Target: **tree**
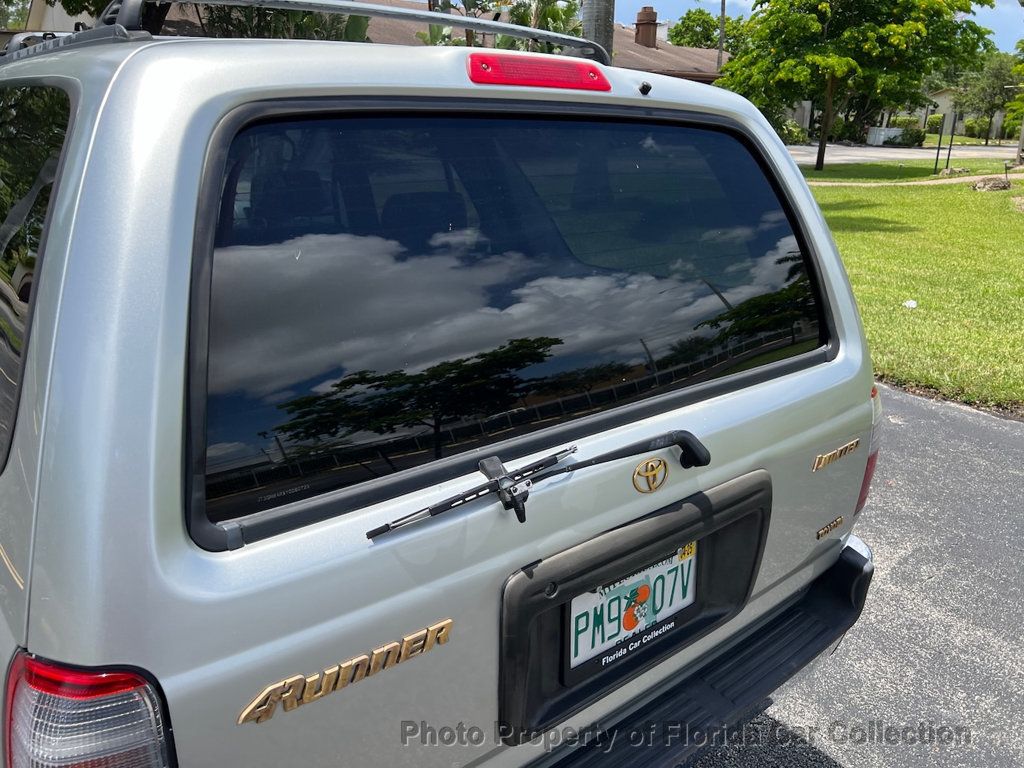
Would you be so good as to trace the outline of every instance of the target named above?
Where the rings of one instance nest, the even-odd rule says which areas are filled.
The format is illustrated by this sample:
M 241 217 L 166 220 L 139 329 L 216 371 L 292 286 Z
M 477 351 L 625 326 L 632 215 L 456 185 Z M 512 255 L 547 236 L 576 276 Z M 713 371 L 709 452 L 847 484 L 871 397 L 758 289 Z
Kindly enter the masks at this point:
M 879 109 L 922 99 L 922 78 L 943 62 L 968 60 L 982 48 L 988 32 L 968 18 L 973 9 L 970 0 L 757 0 L 748 50 L 730 60 L 719 83 L 750 98 L 778 126 L 787 107 L 808 97 L 820 104 L 821 121 L 816 169 L 823 168 L 827 141 L 836 113 L 845 110 L 853 99 L 860 99 L 859 111 L 863 114 L 877 113 Z
M 580 5 L 576 0 L 520 0 L 509 7 L 508 16 L 511 23 L 573 36 L 582 36 L 584 27 L 579 17 Z M 548 43 L 540 43 L 504 35 L 498 35 L 495 42 L 495 48 L 515 49 L 554 53 L 559 51 L 558 47 Z
M 289 421 L 275 428 L 278 433 L 300 443 L 318 442 L 327 438 L 342 438 L 361 432 L 392 433 L 401 427 L 427 426 L 432 430 L 434 457 L 441 458 L 443 449 L 442 428 L 447 423 L 472 416 L 485 415 L 511 407 L 525 392 L 526 383 L 516 372 L 548 359 L 552 347 L 563 343 L 560 339 L 548 337 L 514 339 L 496 348 L 470 357 L 443 361 L 412 375 L 401 370 L 378 374 L 371 371 L 360 371 L 343 377 L 326 393 L 303 396 L 278 406 L 292 417 Z
M 26 24 L 28 14 L 29 4 L 28 0 L 4 0 L 0 5 L 0 29 L 6 29 L 15 30 L 24 29 Z
M 490 0 L 437 0 L 437 9 L 444 12 L 475 18 L 495 13 L 502 8 L 506 8 L 510 23 L 580 37 L 583 32 L 583 25 L 579 18 L 580 6 L 577 0 L 517 0 L 509 6 L 502 6 Z M 465 30 L 464 36 L 459 36 L 454 30 L 459 26 L 456 22 L 452 25 L 430 25 L 427 32 L 417 32 L 416 36 L 426 45 L 447 46 L 474 45 L 477 41 L 472 30 Z M 549 43 L 533 41 L 500 34 L 495 37 L 494 48 L 525 50 L 555 54 L 561 50 L 559 46 Z
M 1016 58 L 1012 54 L 995 51 L 987 55 L 982 71 L 967 78 L 955 102 L 956 106 L 965 112 L 987 119 L 987 126 L 984 143 L 988 145 L 995 114 L 1006 107 L 1007 103 L 1012 100 L 1014 93 L 1012 87 L 1018 83 L 1018 77 L 1015 73 Z
M 708 327 L 719 331 L 713 341 L 718 344 L 726 345 L 734 339 L 745 340 L 761 334 L 782 331 L 790 332 L 792 342 L 796 343 L 796 330 L 798 322 L 814 320 L 816 312 L 815 300 L 809 285 L 809 277 L 803 266 L 803 258 L 800 252 L 794 251 L 779 258 L 776 263 L 790 265 L 785 286 L 777 291 L 753 297 L 709 320 L 702 321 L 694 328 Z
M 1008 138 L 1020 137 L 1024 120 L 1024 39 L 1017 42 L 1015 64 L 1013 71 L 1016 88 L 1008 89 L 1013 97 L 1006 107 L 1006 117 L 1004 121 L 1004 129 Z M 1017 164 L 1024 163 L 1024 157 L 1019 153 L 1016 159 Z
M 680 46 L 707 49 L 717 49 L 719 44 L 720 20 L 704 9 L 689 9 L 668 32 L 669 43 Z M 747 22 L 740 16 L 726 18 L 724 49 L 735 57 L 746 50 L 749 35 Z

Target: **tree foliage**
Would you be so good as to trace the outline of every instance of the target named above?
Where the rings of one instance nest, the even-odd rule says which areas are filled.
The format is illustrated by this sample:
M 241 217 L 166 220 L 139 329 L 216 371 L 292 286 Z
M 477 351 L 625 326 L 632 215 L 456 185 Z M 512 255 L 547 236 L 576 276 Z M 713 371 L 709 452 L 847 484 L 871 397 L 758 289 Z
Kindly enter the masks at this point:
M 707 49 L 717 49 L 719 44 L 720 18 L 701 8 L 688 10 L 668 32 L 668 39 L 673 45 Z M 749 37 L 748 23 L 741 17 L 726 17 L 725 36 L 725 50 L 734 56 L 742 53 L 746 50 Z
M 52 6 L 59 4 L 72 17 L 85 14 L 95 18 L 100 16 L 109 3 L 109 0 L 58 0 L 46 0 L 47 5 Z
M 307 39 L 318 40 L 344 40 L 358 42 L 365 41 L 369 19 L 365 17 L 295 11 L 256 7 L 208 6 L 193 3 L 192 8 L 204 35 L 217 38 Z
M 3 0 L 0 4 L 0 29 L 20 30 L 25 28 L 30 3 L 26 0 Z
M 1006 116 L 1004 122 L 1004 130 L 1009 138 L 1019 137 L 1024 119 L 1024 87 L 1019 87 L 1009 90 L 1013 98 L 1006 104 Z M 1024 86 L 1024 40 L 1019 40 L 1016 47 L 1015 65 L 1013 69 L 1014 78 L 1016 86 Z M 1018 157 L 1016 162 L 1021 163 L 1024 158 Z
M 527 385 L 517 372 L 549 358 L 551 348 L 562 343 L 561 339 L 549 337 L 513 339 L 499 347 L 470 357 L 443 361 L 417 373 L 360 371 L 344 376 L 325 393 L 299 397 L 280 406 L 291 417 L 289 421 L 276 427 L 276 431 L 290 441 L 303 445 L 333 438 L 344 438 L 360 432 L 391 433 L 402 427 L 428 426 L 432 431 L 435 455 L 440 458 L 443 444 L 442 429 L 446 423 L 509 408 L 522 396 Z
M 730 60 L 719 83 L 750 98 L 778 126 L 788 106 L 807 98 L 817 101 L 822 110 L 818 167 L 823 166 L 825 145 L 835 114 L 855 106 L 860 121 L 887 109 L 922 103 L 922 79 L 941 65 L 956 64 L 966 69 L 985 47 L 988 33 L 971 19 L 973 0 L 760 0 L 755 4 L 748 50 Z
M 493 0 L 439 0 L 437 8 L 446 12 L 467 17 L 493 16 L 500 10 L 506 11 L 510 23 L 579 37 L 583 31 L 579 16 L 580 6 L 577 0 L 517 0 L 509 6 L 501 5 Z M 472 30 L 459 31 L 458 24 L 448 25 L 430 25 L 426 32 L 418 32 L 417 36 L 424 44 L 446 46 L 475 45 L 480 42 Z M 502 49 L 526 50 L 549 53 L 560 52 L 560 47 L 549 43 L 527 40 L 506 35 L 495 35 L 494 47 Z
M 996 113 L 1004 109 L 1013 96 L 1012 86 L 1016 85 L 1018 81 L 1015 71 L 1016 59 L 1012 54 L 996 51 L 988 54 L 980 72 L 966 77 L 954 104 L 962 111 L 986 119 L 985 139 L 988 144 L 993 120 Z

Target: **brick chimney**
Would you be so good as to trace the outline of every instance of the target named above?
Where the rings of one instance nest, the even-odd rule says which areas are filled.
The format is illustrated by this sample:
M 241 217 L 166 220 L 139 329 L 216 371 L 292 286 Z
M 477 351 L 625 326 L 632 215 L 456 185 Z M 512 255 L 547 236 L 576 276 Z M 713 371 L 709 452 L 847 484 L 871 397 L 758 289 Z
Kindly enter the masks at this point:
M 658 28 L 657 17 L 657 13 L 652 6 L 644 6 L 638 12 L 635 27 L 635 42 L 649 48 L 657 48 L 657 32 Z

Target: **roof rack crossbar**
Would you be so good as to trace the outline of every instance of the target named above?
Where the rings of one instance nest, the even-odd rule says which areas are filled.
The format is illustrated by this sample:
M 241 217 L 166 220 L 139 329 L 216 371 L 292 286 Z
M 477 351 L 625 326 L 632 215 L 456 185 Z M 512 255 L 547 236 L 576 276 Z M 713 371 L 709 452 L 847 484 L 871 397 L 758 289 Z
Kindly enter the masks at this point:
M 327 13 L 344 13 L 350 15 L 391 18 L 448 26 L 460 27 L 484 33 L 500 34 L 578 49 L 583 56 L 607 65 L 611 64 L 610 56 L 602 46 L 592 41 L 549 31 L 483 19 L 410 8 L 378 5 L 350 0 L 199 0 L 198 5 L 252 7 Z M 128 30 L 142 30 L 143 9 L 149 0 L 121 0 L 112 4 L 104 14 L 106 22 L 110 20 L 108 14 L 116 8 L 116 23 Z M 194 3 L 196 0 L 168 0 L 173 3 Z

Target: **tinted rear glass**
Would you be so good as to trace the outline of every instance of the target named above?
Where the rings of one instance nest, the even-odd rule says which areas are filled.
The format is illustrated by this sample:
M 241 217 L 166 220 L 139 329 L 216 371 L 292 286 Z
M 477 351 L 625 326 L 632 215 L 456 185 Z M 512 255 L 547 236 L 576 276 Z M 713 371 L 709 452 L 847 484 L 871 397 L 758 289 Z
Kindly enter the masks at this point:
M 439 459 L 818 348 L 824 341 L 806 259 L 782 204 L 749 150 L 729 133 L 667 124 L 494 118 L 403 116 L 305 120 L 254 125 L 233 139 L 225 173 L 212 271 L 207 402 L 207 508 L 212 520 L 227 519 L 407 470 Z
M 0 465 L 5 461 L 14 424 L 22 357 L 27 337 L 28 308 L 48 212 L 50 198 L 70 117 L 70 103 L 66 93 L 56 88 L 34 87 L 0 88 Z

